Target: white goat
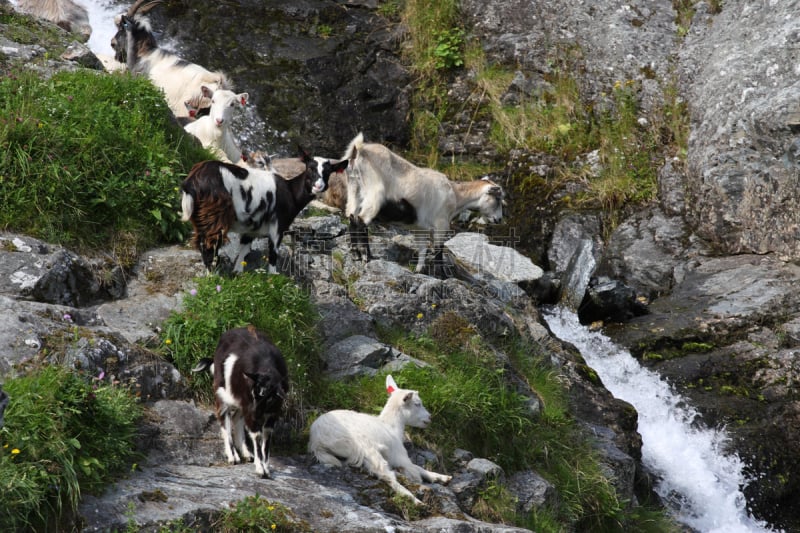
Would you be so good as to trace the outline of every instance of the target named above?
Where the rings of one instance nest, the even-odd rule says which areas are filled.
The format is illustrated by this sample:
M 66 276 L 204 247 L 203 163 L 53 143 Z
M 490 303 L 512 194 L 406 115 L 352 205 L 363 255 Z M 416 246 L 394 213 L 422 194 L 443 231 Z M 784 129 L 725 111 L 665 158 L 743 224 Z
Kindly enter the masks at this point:
M 201 89 L 203 85 L 214 90 L 231 88 L 226 76 L 220 72 L 212 72 L 199 65 L 183 60 L 178 56 L 159 47 L 154 36 L 148 19 L 144 15 L 164 0 L 137 0 L 125 14 L 118 15 L 115 20 L 118 29 L 110 44 L 115 51 L 115 60 L 126 65 L 129 72 L 146 74 L 154 85 L 163 90 L 168 105 L 176 117 L 189 117 L 186 103 L 196 108 L 207 107 Z
M 213 151 L 219 159 L 237 164 L 242 163 L 242 153 L 235 140 L 231 130 L 231 123 L 235 107 L 245 107 L 249 97 L 248 93 L 236 94 L 229 90 L 221 89 L 215 91 L 203 85 L 201 89 L 203 97 L 211 99 L 211 105 L 208 114 L 200 117 L 184 126 L 185 131 L 197 137 L 203 146 Z
M 424 269 L 427 241 L 431 233 L 436 258 L 441 259 L 443 241 L 450 231 L 450 221 L 464 210 L 476 210 L 491 223 L 498 223 L 502 218 L 504 192 L 501 187 L 486 178 L 469 182 L 452 182 L 442 173 L 432 169 L 417 167 L 381 144 L 363 142 L 363 134 L 359 133 L 349 144 L 343 159 L 350 161 L 348 173 L 346 214 L 350 221 L 351 246 L 356 254 L 360 256 L 360 247 L 366 250 L 367 260 L 371 259 L 367 231 L 367 227 L 374 219 L 383 222 L 397 222 L 417 226 L 428 231 L 416 234 L 419 256 L 416 271 Z
M 410 498 L 418 505 L 423 503 L 405 487 L 399 483 L 392 468 L 402 468 L 406 477 L 412 482 L 418 484 L 422 481 L 448 483 L 452 477 L 427 470 L 411 462 L 403 443 L 405 426 L 424 428 L 430 423 L 430 414 L 424 407 L 417 391 L 399 389 L 390 374 L 385 380 L 389 399 L 378 417 L 349 410 L 335 410 L 324 414 L 315 420 L 310 429 L 309 452 L 314 454 L 320 463 L 340 467 L 345 462 L 351 466 L 364 467 L 373 475 L 389 484 L 395 492 Z

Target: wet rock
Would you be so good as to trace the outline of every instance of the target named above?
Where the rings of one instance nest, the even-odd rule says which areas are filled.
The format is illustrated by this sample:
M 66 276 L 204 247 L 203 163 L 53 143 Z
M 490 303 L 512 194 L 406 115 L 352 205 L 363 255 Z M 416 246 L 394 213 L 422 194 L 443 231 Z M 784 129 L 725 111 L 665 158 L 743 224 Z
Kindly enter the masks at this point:
M 603 277 L 597 278 L 593 277 L 589 282 L 585 295 L 578 308 L 578 316 L 581 324 L 585 325 L 600 321 L 624 322 L 636 316 L 640 316 L 647 313 L 647 308 L 645 304 L 638 300 L 635 291 L 619 281 Z

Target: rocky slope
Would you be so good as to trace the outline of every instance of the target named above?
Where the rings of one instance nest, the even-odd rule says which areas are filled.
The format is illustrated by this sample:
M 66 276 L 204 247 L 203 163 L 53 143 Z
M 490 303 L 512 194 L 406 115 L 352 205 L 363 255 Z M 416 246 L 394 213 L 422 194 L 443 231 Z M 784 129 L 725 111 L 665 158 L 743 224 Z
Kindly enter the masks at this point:
M 492 61 L 519 71 L 508 93 L 533 92 L 547 83 L 558 50 L 578 50 L 580 88 L 585 100 L 600 110 L 616 81 L 637 80 L 643 120 L 663 107 L 665 91 L 675 86 L 689 107 L 691 127 L 686 156 L 661 162 L 658 201 L 624 220 L 608 238 L 596 213 L 557 213 L 538 206 L 532 223 L 517 234 L 549 276 L 562 280 L 565 302 L 580 303 L 591 275 L 604 275 L 623 282 L 651 300 L 650 314 L 606 331 L 672 380 L 678 390 L 696 402 L 707 423 L 725 425 L 734 436 L 731 445 L 751 466 L 755 479 L 745 490 L 755 514 L 789 530 L 800 528 L 795 502 L 799 496 L 796 371 L 798 358 L 797 241 L 797 119 L 800 88 L 796 83 L 799 0 L 769 2 L 768 6 L 743 0 L 696 3 L 693 19 L 679 27 L 674 5 L 658 0 L 560 2 L 501 0 L 461 2 L 463 21 Z M 401 143 L 408 137 L 405 122 L 407 75 L 399 66 L 396 36 L 403 28 L 387 25 L 380 31 L 364 31 L 365 20 L 375 20 L 372 3 L 319 2 L 306 2 L 273 16 L 257 11 L 274 25 L 288 20 L 315 21 L 304 35 L 319 34 L 320 22 L 334 30 L 335 40 L 299 46 L 298 57 L 274 59 L 274 52 L 291 48 L 251 42 L 236 45 L 237 57 L 256 56 L 256 64 L 236 60 L 235 81 L 252 94 L 269 94 L 273 78 L 285 82 L 282 95 L 301 85 L 308 99 L 291 106 L 295 114 L 288 118 L 277 109 L 258 107 L 284 131 L 297 124 L 333 124 L 331 128 L 291 130 L 309 144 L 337 153 L 357 129 L 364 129 L 368 138 Z M 128 284 L 128 298 L 97 306 L 79 304 L 66 288 L 32 302 L 28 292 L 49 268 L 20 276 L 21 266 L 6 269 L 2 279 L 0 337 L 14 360 L 33 356 L 40 348 L 42 330 L 66 327 L 60 318 L 67 312 L 100 331 L 116 331 L 108 350 L 128 356 L 164 315 L 143 319 L 150 311 L 178 306 L 180 290 L 198 265 L 184 250 L 155 251 L 139 265 L 140 273 L 163 262 L 193 265 L 185 275 L 169 278 L 175 267 L 161 269 L 172 285 L 139 291 L 142 274 Z M 368 294 L 381 294 L 378 267 L 409 277 L 394 309 L 372 300 L 366 312 L 354 307 L 341 288 L 327 281 L 314 288 L 321 305 L 352 318 L 338 342 L 353 336 L 371 337 L 371 321 L 407 315 L 420 304 L 414 291 L 445 287 L 455 295 L 448 304 L 485 297 L 468 283 L 432 281 L 396 271 L 387 263 L 375 263 L 363 280 Z M 579 360 L 558 348 L 536 318 L 535 306 L 506 283 L 492 301 L 477 301 L 497 313 L 492 320 L 473 317 L 488 335 L 498 323 L 514 325 L 563 357 L 565 372 L 578 374 Z M 447 150 L 454 155 L 491 159 L 485 122 L 469 128 L 456 117 L 443 125 Z M 594 423 L 615 428 L 614 445 L 636 460 L 635 428 L 622 409 L 600 407 L 592 414 Z M 179 375 L 145 371 L 162 376 L 143 387 L 161 402 L 181 402 Z M 192 10 L 193 17 L 173 22 L 170 32 L 177 37 L 197 35 L 209 19 Z M 250 85 L 260 57 L 268 55 L 280 68 L 261 86 Z M 214 13 L 221 35 L 232 35 L 243 18 L 220 7 Z M 553 173 L 547 156 L 526 153 L 519 159 L 544 178 Z M 218 453 L 212 444 L 196 436 L 184 437 L 189 456 Z M 186 47 L 191 58 L 217 67 L 216 48 L 198 45 Z M 453 95 L 470 95 L 470 73 L 455 75 Z M 3 262 L 18 262 L 29 239 L 21 237 L 21 245 L 1 255 Z M 576 377 L 577 390 L 589 391 L 607 405 L 608 397 Z M 367 40 L 369 53 L 348 48 L 365 34 L 380 41 Z M 121 486 L 117 506 L 137 490 L 133 479 L 129 490 Z M 194 435 L 207 433 L 208 419 L 199 415 Z M 73 291 L 79 284 L 74 274 L 61 274 Z M 337 116 L 339 90 L 349 110 Z M 509 317 L 496 310 L 509 308 L 508 297 L 516 313 Z M 185 3 L 176 2 L 175 14 L 187 14 Z M 295 473 L 295 461 L 287 457 L 285 471 Z M 45 244 L 32 243 L 33 250 L 50 249 Z M 358 74 L 340 74 L 354 65 Z M 146 299 L 151 291 L 156 305 Z

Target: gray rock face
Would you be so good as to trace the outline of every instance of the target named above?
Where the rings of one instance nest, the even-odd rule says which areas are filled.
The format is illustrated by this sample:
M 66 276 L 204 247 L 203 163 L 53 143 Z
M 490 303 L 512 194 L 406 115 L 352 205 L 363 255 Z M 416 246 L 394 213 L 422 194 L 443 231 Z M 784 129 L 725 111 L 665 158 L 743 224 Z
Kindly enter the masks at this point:
M 563 280 L 562 289 L 562 300 L 572 307 L 577 308 L 583 298 L 591 276 L 595 271 L 598 262 L 603 249 L 603 244 L 600 239 L 601 227 L 599 217 L 592 215 L 568 215 L 558 222 L 552 236 L 548 253 L 548 257 L 552 270 L 561 275 Z
M 796 52 L 800 42 L 800 29 L 796 16 L 798 5 L 797 1 L 769 2 L 769 9 L 743 0 L 734 0 L 725 4 L 721 12 L 713 15 L 707 12 L 708 4 L 700 4 L 694 21 L 679 54 L 681 86 L 691 109 L 691 133 L 688 153 L 687 212 L 696 232 L 723 253 L 763 253 L 774 252 L 795 258 L 800 257 L 800 242 L 797 238 L 800 206 L 797 184 L 800 161 L 797 148 L 797 129 L 800 124 L 800 90 L 797 86 Z
M 358 335 L 354 335 L 339 342 L 330 347 L 325 353 L 326 371 L 331 377 L 340 378 L 356 375 L 374 375 L 380 370 L 392 370 L 400 368 L 406 364 L 413 363 L 419 366 L 426 366 L 423 362 L 415 359 L 387 345 L 370 338 Z
M 533 79 L 532 84 L 537 86 L 552 71 L 546 59 L 555 57 L 558 48 L 578 46 L 581 51 L 582 90 L 587 101 L 602 103 L 608 98 L 608 90 L 616 81 L 637 80 L 642 81 L 642 99 L 646 110 L 661 104 L 661 89 L 658 80 L 665 80 L 669 77 L 672 52 L 677 41 L 677 34 L 671 5 L 657 0 L 638 0 L 634 2 L 589 0 L 584 2 L 565 2 L 508 0 L 487 2 L 476 0 L 461 1 L 461 9 L 473 27 L 473 33 L 479 37 L 490 62 L 518 66 Z
M 163 39 L 178 43 L 182 57 L 212 69 L 223 70 L 230 76 L 236 89 L 250 93 L 253 109 L 237 125 L 240 141 L 248 150 L 260 149 L 295 157 L 298 142 L 319 156 L 338 157 L 362 127 L 368 137 L 399 145 L 407 144 L 409 137 L 406 119 L 409 109 L 410 77 L 397 53 L 403 27 L 389 24 L 373 10 L 357 3 L 344 9 L 340 3 L 329 0 L 308 0 L 287 3 L 244 0 L 234 10 L 223 4 L 173 4 L 169 10 L 157 9 L 151 13 L 153 27 L 163 32 Z
M 596 272 L 622 281 L 634 288 L 637 293 L 650 299 L 669 292 L 680 276 L 678 272 L 685 261 L 681 258 L 688 254 L 687 227 L 680 217 L 666 217 L 658 208 L 641 212 L 625 221 L 614 231 Z

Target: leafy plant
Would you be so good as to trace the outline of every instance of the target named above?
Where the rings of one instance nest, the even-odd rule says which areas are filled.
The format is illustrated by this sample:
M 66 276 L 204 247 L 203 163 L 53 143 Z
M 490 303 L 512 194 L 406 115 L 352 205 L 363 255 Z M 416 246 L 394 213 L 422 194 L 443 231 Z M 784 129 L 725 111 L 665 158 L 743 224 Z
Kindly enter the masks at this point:
M 449 69 L 464 66 L 463 54 L 464 40 L 464 31 L 460 28 L 454 28 L 436 32 L 435 37 L 436 45 L 433 51 L 435 59 L 435 67 L 438 69 Z
M 0 431 L 0 512 L 0 531 L 38 530 L 75 510 L 81 493 L 97 491 L 122 471 L 134 455 L 132 444 L 140 411 L 135 399 L 128 391 L 99 379 L 89 379 L 57 366 L 49 366 L 26 376 L 7 380 L 3 386 L 12 399 L 5 413 L 5 425 Z

